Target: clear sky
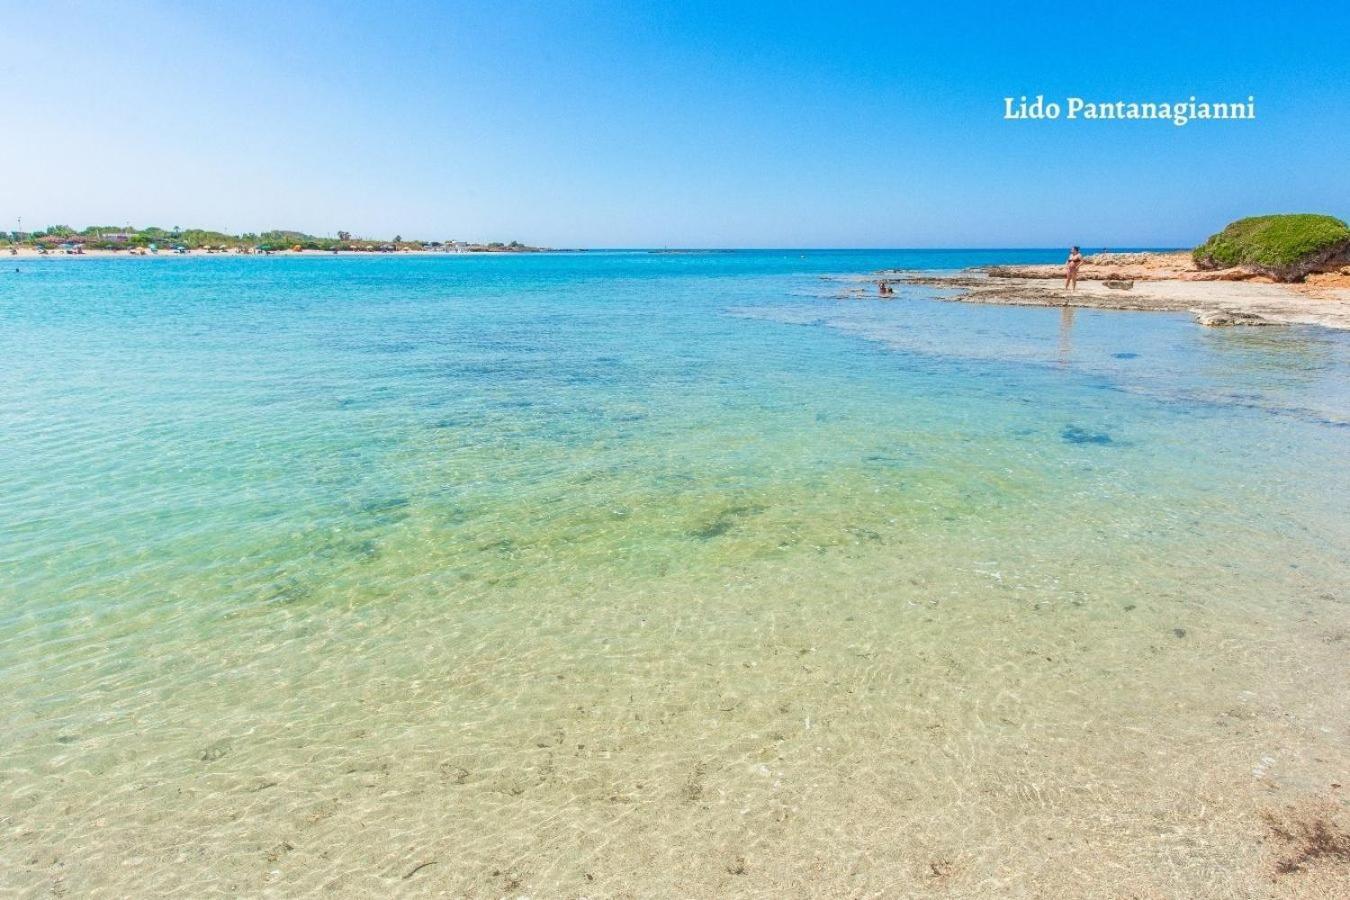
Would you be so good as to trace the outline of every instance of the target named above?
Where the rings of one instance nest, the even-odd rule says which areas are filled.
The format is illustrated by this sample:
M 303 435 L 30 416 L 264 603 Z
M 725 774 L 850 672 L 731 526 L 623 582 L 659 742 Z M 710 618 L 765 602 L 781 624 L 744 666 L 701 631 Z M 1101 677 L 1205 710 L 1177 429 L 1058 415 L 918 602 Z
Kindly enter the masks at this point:
M 1193 244 L 1234 217 L 1267 212 L 1318 211 L 1350 218 L 1350 6 L 1341 3 L 1031 4 L 1000 12 L 990 3 L 678 3 L 426 3 L 0 3 L 0 227 L 103 224 L 220 227 L 234 232 L 272 228 L 580 246 L 904 247 L 1155 246 Z M 1039 94 L 1115 100 L 1257 99 L 1256 122 L 1004 122 L 1002 97 Z

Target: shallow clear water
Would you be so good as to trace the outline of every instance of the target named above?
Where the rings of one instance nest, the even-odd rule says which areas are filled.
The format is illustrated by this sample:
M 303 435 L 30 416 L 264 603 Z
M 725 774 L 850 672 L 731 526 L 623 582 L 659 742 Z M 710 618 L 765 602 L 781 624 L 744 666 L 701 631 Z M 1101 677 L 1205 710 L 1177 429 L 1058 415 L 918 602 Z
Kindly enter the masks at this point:
M 4 886 L 26 891 L 210 893 L 447 891 L 481 895 L 1031 893 L 1074 884 L 1105 858 L 1112 890 L 1220 896 L 1270 885 L 1259 816 L 1268 805 L 1323 802 L 1348 772 L 1345 649 L 1350 646 L 1350 335 L 1315 329 L 1201 329 L 1186 316 L 970 306 L 910 288 L 888 303 L 856 291 L 869 271 L 1058 258 L 1050 252 L 788 252 L 495 257 L 40 260 L 0 279 L 0 820 Z

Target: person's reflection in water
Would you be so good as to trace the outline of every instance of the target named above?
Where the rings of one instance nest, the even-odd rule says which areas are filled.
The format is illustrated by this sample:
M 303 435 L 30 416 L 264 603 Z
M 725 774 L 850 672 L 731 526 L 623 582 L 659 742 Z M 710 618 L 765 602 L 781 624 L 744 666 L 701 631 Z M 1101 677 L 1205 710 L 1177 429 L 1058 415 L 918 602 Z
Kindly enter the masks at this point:
M 1061 307 L 1059 333 L 1058 364 L 1063 367 L 1068 365 L 1072 351 L 1072 335 L 1075 312 L 1075 308 L 1068 306 Z

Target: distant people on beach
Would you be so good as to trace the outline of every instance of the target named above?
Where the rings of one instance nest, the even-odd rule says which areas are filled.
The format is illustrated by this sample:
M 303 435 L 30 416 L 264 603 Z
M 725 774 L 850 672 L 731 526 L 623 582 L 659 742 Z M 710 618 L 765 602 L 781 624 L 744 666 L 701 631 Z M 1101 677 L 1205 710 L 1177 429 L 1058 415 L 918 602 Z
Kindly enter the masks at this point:
M 1067 260 L 1066 271 L 1066 277 L 1065 288 L 1071 290 L 1075 290 L 1077 281 L 1079 268 L 1082 262 L 1082 256 L 1078 246 L 1072 246 Z
M 882 297 L 893 296 L 894 292 L 888 281 L 884 280 L 880 280 L 877 282 L 878 290 L 878 295 Z

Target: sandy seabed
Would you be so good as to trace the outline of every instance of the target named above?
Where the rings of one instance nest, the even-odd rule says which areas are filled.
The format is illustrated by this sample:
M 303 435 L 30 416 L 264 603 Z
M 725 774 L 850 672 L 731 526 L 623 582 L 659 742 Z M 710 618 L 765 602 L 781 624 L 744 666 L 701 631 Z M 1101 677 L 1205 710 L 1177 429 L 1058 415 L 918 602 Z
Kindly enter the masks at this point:
M 38 756 L 4 759 L 5 887 L 20 894 L 129 895 L 779 896 L 1128 897 L 1337 896 L 1350 870 L 1343 785 L 1350 771 L 1349 618 L 1344 592 L 1277 563 L 1171 562 L 1147 585 L 1123 577 L 1119 548 L 1052 535 L 1037 541 L 1048 554 L 1015 572 L 961 552 L 961 540 L 878 546 L 872 538 L 804 565 L 742 565 L 713 578 L 573 585 L 547 598 L 520 588 L 440 606 L 408 602 L 328 610 L 323 617 L 271 614 L 225 623 L 192 651 L 205 663 L 168 659 L 123 708 L 100 706 L 86 726 L 44 735 Z M 1217 589 L 1224 603 L 1196 599 L 1195 582 Z M 1131 566 L 1156 550 L 1145 540 L 1127 553 Z M 1243 592 L 1258 568 L 1266 596 Z

